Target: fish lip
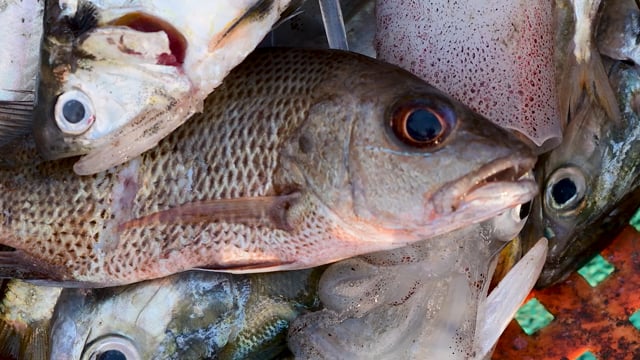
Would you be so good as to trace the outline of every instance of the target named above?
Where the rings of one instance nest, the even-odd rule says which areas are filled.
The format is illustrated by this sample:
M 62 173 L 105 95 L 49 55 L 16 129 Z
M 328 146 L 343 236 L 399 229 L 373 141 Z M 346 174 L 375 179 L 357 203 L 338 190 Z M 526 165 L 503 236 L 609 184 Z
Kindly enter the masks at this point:
M 531 200 L 538 192 L 538 187 L 534 180 L 533 169 L 537 159 L 533 157 L 525 157 L 514 155 L 499 158 L 460 178 L 451 182 L 436 192 L 432 198 L 437 213 L 441 215 L 447 215 L 478 201 L 486 202 L 488 207 L 497 201 L 505 204 L 504 208 L 515 206 Z M 505 189 L 501 192 L 497 192 L 498 189 Z

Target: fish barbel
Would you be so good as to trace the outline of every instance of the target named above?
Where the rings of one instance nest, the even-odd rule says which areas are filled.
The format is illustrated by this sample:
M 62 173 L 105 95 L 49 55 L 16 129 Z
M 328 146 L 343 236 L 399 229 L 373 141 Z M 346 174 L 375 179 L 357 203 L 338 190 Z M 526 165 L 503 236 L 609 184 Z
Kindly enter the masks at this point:
M 131 360 L 154 359 L 274 359 L 286 349 L 285 341 L 288 324 L 299 314 L 317 306 L 317 284 L 321 270 L 312 269 L 298 271 L 248 275 L 234 275 L 218 273 L 190 271 L 163 278 L 120 287 L 87 290 L 83 289 L 64 289 L 53 315 L 51 335 L 51 359 L 102 359 L 109 354 L 114 358 Z
M 523 143 L 456 101 L 406 71 L 359 54 L 324 50 L 261 49 L 241 64 L 207 100 L 204 113 L 193 117 L 156 147 L 128 163 L 90 177 L 78 177 L 70 168 L 73 159 L 16 166 L 0 171 L 0 242 L 17 250 L 0 253 L 0 275 L 58 281 L 87 286 L 124 284 L 164 276 L 199 266 L 231 272 L 258 272 L 307 268 L 374 251 L 392 249 L 478 222 L 533 198 L 538 186 L 527 176 L 537 159 Z
M 523 233 L 523 247 L 528 248 L 538 235 L 549 239 L 549 252 L 547 262 L 538 283 L 541 287 L 550 285 L 564 278 L 582 265 L 605 246 L 607 241 L 623 228 L 640 203 L 639 179 L 640 169 L 640 159 L 637 155 L 640 150 L 640 118 L 638 114 L 638 95 L 640 91 L 640 74 L 634 66 L 620 62 L 607 61 L 608 78 L 619 101 L 621 120 L 615 121 L 608 117 L 605 109 L 594 99 L 585 102 L 578 108 L 565 132 L 565 138 L 560 146 L 541 158 L 535 173 L 543 189 L 535 202 L 529 222 Z
M 40 153 L 46 160 L 82 155 L 73 169 L 80 175 L 93 174 L 124 162 L 151 148 L 195 113 L 202 110 L 204 98 L 220 84 L 224 77 L 254 49 L 287 7 L 289 0 L 271 0 L 185 1 L 155 0 L 151 1 L 97 0 L 93 1 L 46 1 L 37 108 L 33 126 Z

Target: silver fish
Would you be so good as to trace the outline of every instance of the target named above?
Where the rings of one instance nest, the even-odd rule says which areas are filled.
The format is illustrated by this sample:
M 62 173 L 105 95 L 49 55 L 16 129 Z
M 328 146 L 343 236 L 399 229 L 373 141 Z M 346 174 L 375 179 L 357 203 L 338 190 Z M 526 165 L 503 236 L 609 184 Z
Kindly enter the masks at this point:
M 600 53 L 614 59 L 621 60 L 630 60 L 637 64 L 640 63 L 640 46 L 638 46 L 637 40 L 640 35 L 640 10 L 636 1 L 632 0 L 608 0 L 603 2 L 600 19 L 597 32 L 597 43 Z
M 278 358 L 286 349 L 285 341 L 288 324 L 301 313 L 317 307 L 317 283 L 321 270 L 304 270 L 300 271 L 251 275 L 247 276 L 205 272 L 187 272 L 164 278 L 121 287 L 87 290 L 65 288 L 55 309 L 52 322 L 50 359 L 73 359 L 82 360 L 112 358 L 132 360 L 140 359 L 265 359 Z
M 0 253 L 0 275 L 66 282 L 87 286 L 124 284 L 160 277 L 197 267 L 234 272 L 257 272 L 307 268 L 366 253 L 397 248 L 491 218 L 506 209 L 531 200 L 538 190 L 535 182 L 523 176 L 533 168 L 536 158 L 523 143 L 451 98 L 406 71 L 361 55 L 338 51 L 314 50 L 261 49 L 230 74 L 224 84 L 208 98 L 204 113 L 196 116 L 152 150 L 124 165 L 90 177 L 77 177 L 69 167 L 72 160 L 29 164 L 0 171 L 0 242 L 17 250 Z
M 83 154 L 74 167 L 75 172 L 82 175 L 93 174 L 125 162 L 151 148 L 195 113 L 201 111 L 204 99 L 221 83 L 224 77 L 254 49 L 287 7 L 289 0 L 228 0 L 222 1 L 120 0 L 64 1 L 46 1 L 46 3 L 36 118 L 33 127 L 40 152 L 45 159 L 55 159 Z

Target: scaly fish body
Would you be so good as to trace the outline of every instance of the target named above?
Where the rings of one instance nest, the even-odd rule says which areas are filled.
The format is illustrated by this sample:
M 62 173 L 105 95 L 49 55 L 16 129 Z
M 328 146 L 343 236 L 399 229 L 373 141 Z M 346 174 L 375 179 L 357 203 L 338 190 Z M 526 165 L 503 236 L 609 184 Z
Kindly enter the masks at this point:
M 50 359 L 100 359 L 108 353 L 123 355 L 128 359 L 223 359 L 274 358 L 286 349 L 285 338 L 289 322 L 302 312 L 317 307 L 317 283 L 321 271 L 315 269 L 292 272 L 234 276 L 227 274 L 200 272 L 187 272 L 164 278 L 123 287 L 89 290 L 65 289 L 55 310 L 52 322 Z
M 92 174 L 122 163 L 151 148 L 196 112 L 201 110 L 204 99 L 222 80 L 262 39 L 288 5 L 289 0 L 186 1 L 178 2 L 165 0 L 143 1 L 98 0 L 94 1 L 48 1 L 45 10 L 45 23 L 36 121 L 33 127 L 41 155 L 49 160 L 84 154 L 74 168 L 78 174 Z
M 606 111 L 594 100 L 585 102 L 574 115 L 565 133 L 565 139 L 560 146 L 541 158 L 536 174 L 543 188 L 539 199 L 535 203 L 525 235 L 525 247 L 530 246 L 537 236 L 546 236 L 549 240 L 549 255 L 538 285 L 543 286 L 550 285 L 564 278 L 599 251 L 604 242 L 622 228 L 636 209 L 640 200 L 638 176 L 640 172 L 640 159 L 637 155 L 640 150 L 640 119 L 637 114 L 637 97 L 640 90 L 640 75 L 634 67 L 620 62 L 609 66 L 609 80 L 619 100 L 621 121 L 614 121 L 606 115 Z
M 234 272 L 267 271 L 313 267 L 355 255 L 399 247 L 490 218 L 505 209 L 529 201 L 538 190 L 534 182 L 524 176 L 537 161 L 524 144 L 408 72 L 357 54 L 327 51 L 263 49 L 241 65 L 207 101 L 204 113 L 196 116 L 153 149 L 126 164 L 90 177 L 77 177 L 70 168 L 73 159 L 20 166 L 0 172 L 0 242 L 19 251 L 0 253 L 0 275 L 101 285 L 123 284 L 167 275 L 199 266 Z

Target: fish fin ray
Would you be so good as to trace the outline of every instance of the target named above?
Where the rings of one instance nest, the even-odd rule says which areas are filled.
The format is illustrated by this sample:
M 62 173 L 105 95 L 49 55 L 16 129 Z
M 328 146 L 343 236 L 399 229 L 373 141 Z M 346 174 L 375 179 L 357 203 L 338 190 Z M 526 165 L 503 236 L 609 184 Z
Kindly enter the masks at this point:
M 618 122 L 621 118 L 619 106 L 614 91 L 609 82 L 607 74 L 599 54 L 593 50 L 587 62 L 579 62 L 571 55 L 573 63 L 571 67 L 571 74 L 561 82 L 559 89 L 560 99 L 560 110 L 563 128 L 565 129 L 573 116 L 579 111 L 579 107 L 589 103 L 597 104 L 602 107 L 609 119 Z
M 291 228 L 286 219 L 286 210 L 301 196 L 297 191 L 286 195 L 255 197 L 230 199 L 206 200 L 184 204 L 170 209 L 157 212 L 124 222 L 119 227 L 120 231 L 135 227 L 143 227 L 149 224 L 164 223 L 222 222 L 248 224 L 260 224 L 269 226 L 273 228 L 286 230 Z
M 63 281 L 65 272 L 62 268 L 54 265 L 49 265 L 45 262 L 37 259 L 27 254 L 21 250 L 14 250 L 12 251 L 0 251 L 0 278 L 14 278 L 28 280 L 42 280 L 47 283 L 55 283 Z
M 4 144 L 9 142 L 18 136 L 26 134 L 31 131 L 34 109 L 34 102 L 31 100 L 26 100 L 24 101 L 0 101 L 0 144 Z

